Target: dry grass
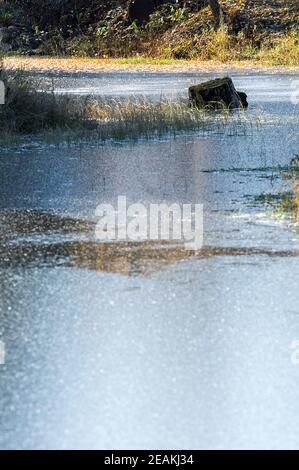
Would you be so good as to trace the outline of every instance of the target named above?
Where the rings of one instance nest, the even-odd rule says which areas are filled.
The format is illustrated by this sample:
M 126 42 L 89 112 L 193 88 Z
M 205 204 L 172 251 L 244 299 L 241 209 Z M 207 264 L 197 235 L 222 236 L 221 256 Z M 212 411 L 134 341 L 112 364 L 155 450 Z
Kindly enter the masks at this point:
M 91 131 L 91 136 L 100 140 L 113 139 L 136 139 L 142 137 L 149 138 L 153 136 L 160 136 L 166 133 L 174 133 L 198 130 L 202 132 L 225 132 L 228 128 L 230 134 L 244 133 L 253 123 L 248 121 L 244 111 L 231 113 L 226 109 L 216 112 L 190 107 L 188 100 L 177 100 L 161 99 L 155 102 L 145 98 L 110 99 L 80 98 L 57 95 L 53 89 L 44 89 L 37 91 L 40 87 L 36 82 L 33 88 L 31 80 L 22 73 L 18 72 L 13 75 L 8 75 L 6 104 L 0 108 L 0 123 L 2 140 L 9 141 L 9 136 L 45 132 L 49 131 L 53 134 L 61 134 L 61 131 L 72 131 L 73 136 L 85 136 Z M 254 124 L 259 124 L 258 118 Z
M 281 217 L 287 217 L 297 224 L 299 221 L 299 156 L 295 156 L 287 167 L 281 170 L 281 175 L 284 181 L 286 181 L 289 188 L 288 191 L 264 193 L 256 197 L 256 202 L 264 204 L 273 210 L 276 216 Z
M 291 212 L 296 221 L 299 221 L 299 156 L 295 156 L 291 161 L 290 167 L 288 172 L 284 176 L 291 181 L 292 190 L 289 202 L 289 212 Z
M 107 58 L 63 57 L 35 57 L 13 56 L 7 56 L 4 60 L 5 69 L 14 71 L 20 69 L 28 71 L 42 71 L 47 72 L 51 71 L 80 72 L 95 72 L 125 70 L 132 70 L 149 71 L 164 69 L 176 71 L 193 68 L 200 69 L 218 69 L 220 63 L 216 61 L 181 60 L 170 58 L 157 58 L 140 56 L 121 58 Z M 250 64 L 243 63 L 242 66 L 249 66 Z
M 153 58 L 140 56 L 123 58 L 107 58 L 97 59 L 93 58 L 55 57 L 23 57 L 11 56 L 4 59 L 5 68 L 10 71 L 25 70 L 28 72 L 32 71 L 47 72 L 80 72 L 84 73 L 97 72 L 132 71 L 152 72 L 161 71 L 179 72 L 184 71 L 197 71 L 225 72 L 233 69 L 238 70 L 254 69 L 257 71 L 273 72 L 282 71 L 297 71 L 299 66 L 281 64 L 276 66 L 274 62 L 270 65 L 262 60 L 241 60 L 222 63 L 217 60 L 200 60 L 196 59 L 188 60 L 168 58 Z
M 37 91 L 32 85 L 29 79 L 24 78 L 23 73 L 16 73 L 14 76 L 9 78 L 7 82 L 7 92 L 5 105 L 0 108 L 0 124 L 2 132 L 23 133 L 33 133 L 44 129 L 55 128 L 71 129 L 86 126 L 86 119 L 84 107 L 75 100 L 68 97 L 56 96 L 52 90 Z
M 8 103 L 8 111 L 0 114 L 0 123 L 2 118 L 2 131 L 0 137 L 7 142 L 13 134 L 36 133 L 43 133 L 49 142 L 56 142 L 61 139 L 69 141 L 88 138 L 103 141 L 110 139 L 118 140 L 159 137 L 169 133 L 174 135 L 184 131 L 199 131 L 204 134 L 213 132 L 222 133 L 226 132 L 230 135 L 244 135 L 247 131 L 252 132 L 252 126 L 259 126 L 260 122 L 258 117 L 254 123 L 249 121 L 244 111 L 231 113 L 227 110 L 215 112 L 202 109 L 192 108 L 184 101 L 174 101 L 163 99 L 157 102 L 153 102 L 147 99 L 105 100 L 86 99 L 83 101 L 77 100 L 73 102 L 71 98 L 58 98 L 54 95 L 45 93 L 27 94 L 22 91 L 14 93 L 13 97 Z
M 258 59 L 271 65 L 299 66 L 299 36 L 298 32 L 296 33 L 290 33 L 287 35 L 274 39 L 269 39 L 263 43 L 260 49 L 257 54 Z
M 162 57 L 181 58 L 205 61 L 215 61 L 222 64 L 230 64 L 247 62 L 255 64 L 260 64 L 268 66 L 299 66 L 299 31 L 291 31 L 280 36 L 270 35 L 259 40 L 247 37 L 243 32 L 236 34 L 230 34 L 226 26 L 223 26 L 216 32 L 210 29 L 205 30 L 200 34 L 190 37 L 175 37 L 165 44 L 162 43 L 158 48 Z
M 87 105 L 88 115 L 97 120 L 99 124 L 98 129 L 99 134 L 102 140 L 109 138 L 122 139 L 128 138 L 160 136 L 166 133 L 176 133 L 188 130 L 200 130 L 206 132 L 212 131 L 213 126 L 221 127 L 225 126 L 229 117 L 229 112 L 225 111 L 217 115 L 210 113 L 203 109 L 191 108 L 186 101 L 175 101 L 164 99 L 154 102 L 144 98 L 133 99 L 129 98 L 123 100 L 97 100 L 90 101 Z

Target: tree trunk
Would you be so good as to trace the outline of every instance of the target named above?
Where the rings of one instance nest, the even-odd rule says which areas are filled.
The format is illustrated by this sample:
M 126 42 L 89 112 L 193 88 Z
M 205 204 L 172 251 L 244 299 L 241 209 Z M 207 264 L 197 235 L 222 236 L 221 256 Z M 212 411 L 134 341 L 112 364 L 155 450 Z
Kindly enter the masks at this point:
M 222 10 L 218 0 L 209 0 L 209 2 L 214 18 L 214 27 L 216 31 L 219 29 L 221 23 L 222 15 Z
M 191 106 L 195 106 L 199 108 L 232 109 L 241 108 L 245 108 L 248 106 L 247 99 L 247 95 L 243 92 L 236 91 L 232 79 L 228 77 L 208 81 L 198 85 L 192 86 L 189 89 L 189 98 Z

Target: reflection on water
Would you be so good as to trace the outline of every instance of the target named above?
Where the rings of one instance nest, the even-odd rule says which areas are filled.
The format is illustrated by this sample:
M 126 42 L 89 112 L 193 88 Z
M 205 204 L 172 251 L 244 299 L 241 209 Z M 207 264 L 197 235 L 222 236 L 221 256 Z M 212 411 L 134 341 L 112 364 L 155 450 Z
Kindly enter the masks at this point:
M 199 260 L 203 258 L 218 256 L 229 256 L 233 257 L 246 256 L 254 256 L 287 257 L 298 256 L 299 250 L 286 250 L 264 249 L 255 247 L 216 247 L 206 246 L 198 250 L 187 250 L 182 243 L 178 244 L 173 241 L 146 241 L 134 242 L 130 241 L 114 242 L 79 241 L 68 240 L 61 242 L 54 242 L 49 239 L 45 243 L 29 240 L 25 243 L 19 240 L 20 235 L 55 233 L 56 236 L 76 232 L 87 232 L 92 236 L 92 225 L 85 221 L 61 217 L 36 210 L 5 212 L 0 216 L 2 236 L 10 235 L 10 243 L 0 244 L 0 269 L 21 267 L 26 268 L 36 268 L 75 267 L 107 272 L 112 272 L 127 275 L 147 275 L 160 270 L 171 264 L 188 259 Z M 11 233 L 17 234 L 18 238 L 14 240 Z
M 127 275 L 147 275 L 159 270 L 168 265 L 191 258 L 200 259 L 215 256 L 246 256 L 255 255 L 277 257 L 285 257 L 298 256 L 299 250 L 274 250 L 244 247 L 204 247 L 198 251 L 188 250 L 182 245 L 177 245 L 173 241 L 113 242 L 77 241 L 52 242 L 40 243 L 29 241 L 23 243 L 18 240 L 7 244 L 0 244 L 0 269 L 21 267 L 26 268 L 35 268 L 76 267 L 116 273 Z M 86 222 L 69 218 L 65 219 L 52 214 L 40 213 L 36 210 L 31 211 L 7 213 L 1 216 L 2 228 L 12 219 L 14 223 L 9 226 L 10 230 L 19 234 L 57 232 L 67 233 L 84 229 L 91 231 L 91 225 Z

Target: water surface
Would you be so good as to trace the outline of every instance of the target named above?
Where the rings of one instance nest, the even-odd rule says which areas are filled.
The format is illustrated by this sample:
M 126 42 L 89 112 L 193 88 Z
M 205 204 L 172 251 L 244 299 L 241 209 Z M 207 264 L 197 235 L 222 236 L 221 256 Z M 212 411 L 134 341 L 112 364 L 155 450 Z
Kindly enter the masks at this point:
M 280 171 L 298 151 L 297 109 L 292 100 L 291 84 L 294 75 L 249 74 L 233 75 L 238 89 L 247 91 L 250 104 L 249 117 L 261 112 L 267 117 L 262 127 L 253 125 L 243 131 L 203 135 L 196 133 L 132 142 L 93 143 L 68 147 L 34 146 L 1 151 L 0 224 L 1 241 L 0 252 L 0 334 L 6 345 L 6 364 L 0 367 L 0 448 L 112 448 L 210 448 L 298 448 L 299 406 L 297 396 L 299 369 L 292 364 L 290 343 L 299 337 L 298 294 L 299 239 L 298 228 L 291 220 L 274 217 L 272 212 L 257 201 L 260 193 L 286 190 Z M 117 195 L 126 195 L 128 202 L 202 203 L 204 207 L 204 248 L 199 252 L 190 252 L 175 244 L 164 242 L 122 243 L 98 243 L 94 237 L 95 209 L 100 202 L 116 203 Z M 187 85 L 210 77 L 206 74 L 135 74 L 118 73 L 58 77 L 58 90 L 73 93 L 103 93 L 107 96 L 145 95 L 152 97 L 185 95 Z

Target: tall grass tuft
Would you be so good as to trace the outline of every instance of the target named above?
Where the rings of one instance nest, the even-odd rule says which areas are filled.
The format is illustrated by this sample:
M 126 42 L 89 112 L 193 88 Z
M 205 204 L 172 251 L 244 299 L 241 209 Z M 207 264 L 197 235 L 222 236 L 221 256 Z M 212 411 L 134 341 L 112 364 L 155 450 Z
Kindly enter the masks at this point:
M 299 221 L 299 156 L 295 156 L 291 161 L 290 167 L 288 173 L 284 176 L 287 178 L 291 181 L 293 190 L 292 191 L 290 201 L 290 206 L 292 214 L 295 217 L 296 221 Z
M 190 107 L 187 101 L 181 100 L 174 101 L 167 99 L 161 99 L 155 102 L 145 98 L 128 98 L 123 100 L 119 99 L 109 99 L 91 100 L 87 105 L 88 115 L 97 120 L 99 124 L 98 130 L 102 139 L 111 138 L 121 139 L 131 137 L 150 137 L 154 135 L 160 135 L 170 132 L 175 133 L 187 130 L 194 130 L 199 129 L 203 131 L 210 131 L 217 121 L 219 125 L 224 125 L 228 117 L 228 112 L 223 112 L 220 120 L 220 115 L 210 113 L 206 110 Z
M 260 195 L 255 199 L 260 203 L 262 203 L 271 208 L 274 209 L 275 214 L 290 219 L 297 224 L 299 221 L 299 156 L 295 156 L 287 167 L 281 170 L 281 177 L 288 182 L 289 190 L 281 192 L 275 193 L 270 192 L 265 194 Z
M 92 130 L 92 137 L 99 140 L 116 139 L 135 139 L 141 137 L 149 138 L 155 136 L 160 136 L 166 133 L 177 133 L 183 131 L 219 132 L 223 133 L 226 128 L 230 134 L 245 133 L 247 128 L 253 125 L 249 122 L 244 111 L 232 113 L 226 109 L 216 112 L 190 106 L 187 100 L 179 100 L 161 99 L 157 101 L 152 101 L 146 98 L 109 99 L 88 97 L 84 98 L 77 98 L 69 96 L 62 96 L 55 93 L 54 89 L 37 90 L 38 85 L 33 86 L 31 80 L 19 72 L 8 77 L 6 103 L 0 107 L 0 119 L 1 135 L 7 142 L 7 135 L 13 134 L 17 135 L 39 133 L 49 131 L 57 135 L 63 131 L 72 131 L 73 135 L 85 137 Z
M 90 123 L 86 120 L 84 106 L 76 100 L 69 97 L 56 95 L 53 90 L 37 90 L 30 79 L 25 77 L 22 72 L 18 72 L 14 75 L 5 78 L 7 87 L 5 105 L 0 108 L 0 124 L 2 131 L 20 133 L 32 133 L 51 128 L 56 128 L 69 129 L 83 127 Z

